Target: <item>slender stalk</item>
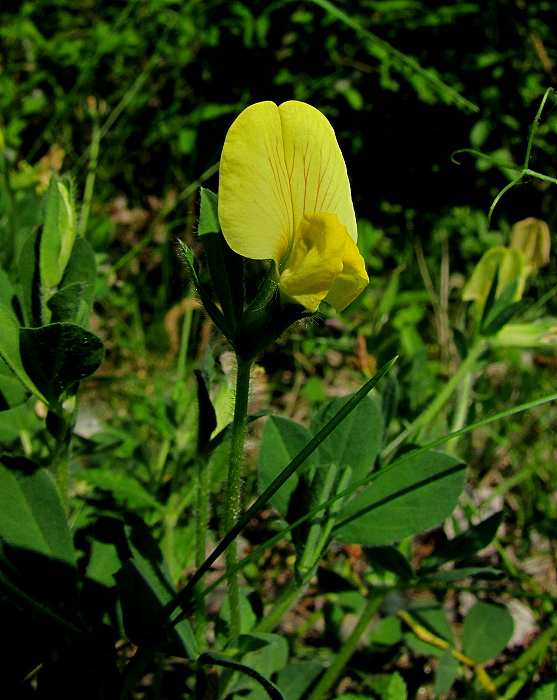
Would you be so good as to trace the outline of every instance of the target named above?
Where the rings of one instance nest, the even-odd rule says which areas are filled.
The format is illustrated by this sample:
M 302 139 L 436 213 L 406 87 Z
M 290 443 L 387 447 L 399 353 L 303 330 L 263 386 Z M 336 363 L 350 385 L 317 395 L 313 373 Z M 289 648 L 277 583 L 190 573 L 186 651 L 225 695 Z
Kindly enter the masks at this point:
M 253 630 L 254 633 L 270 633 L 280 622 L 286 614 L 302 597 L 314 574 L 314 569 L 300 582 L 293 578 L 277 600 L 274 603 L 272 609 L 269 614 L 260 621 Z
M 557 623 L 554 623 L 540 635 L 536 641 L 520 656 L 511 664 L 509 668 L 499 675 L 493 682 L 496 688 L 501 688 L 507 684 L 522 671 L 535 664 L 539 663 L 543 655 L 546 654 L 550 646 L 557 635 Z M 513 697 L 508 695 L 505 692 L 505 697 Z
M 451 432 L 456 432 L 465 426 L 468 413 L 470 395 L 473 385 L 473 372 L 469 372 L 463 379 L 458 391 L 457 402 Z M 458 438 L 454 438 L 447 443 L 446 452 L 454 455 L 455 453 Z
M 69 468 L 70 446 L 68 442 L 67 444 L 60 444 L 55 452 L 54 458 L 55 480 L 56 489 L 57 489 L 60 500 L 65 511 L 68 512 L 69 504 L 68 490 L 69 484 Z
M 378 610 L 380 604 L 383 596 L 373 591 L 369 597 L 366 605 L 352 633 L 344 643 L 331 665 L 321 679 L 309 696 L 308 700 L 319 700 L 328 693 L 331 688 L 345 669 L 361 638 L 366 629 Z
M 87 225 L 93 194 L 96 175 L 101 136 L 99 114 L 97 104 L 94 97 L 89 97 L 88 102 L 89 111 L 92 121 L 92 137 L 90 149 L 90 156 L 88 170 L 85 185 L 81 210 L 81 214 L 78 227 L 78 236 L 85 236 Z
M 237 374 L 234 413 L 231 431 L 226 497 L 225 524 L 226 531 L 231 530 L 240 516 L 241 510 L 241 498 L 242 474 L 244 458 L 244 447 L 249 396 L 251 361 L 247 361 L 237 356 Z M 239 592 L 239 576 L 237 571 L 230 576 L 228 589 L 230 610 L 230 638 L 238 636 L 241 630 L 240 597 Z M 234 543 L 226 549 L 226 563 L 227 569 L 231 569 L 237 564 L 237 552 Z
M 206 545 L 208 521 L 209 488 L 207 471 L 208 467 L 207 459 L 200 457 L 196 460 L 197 493 L 196 516 L 196 542 L 195 563 L 198 570 L 206 559 Z M 196 640 L 200 651 L 206 650 L 207 617 L 206 613 L 205 600 L 203 596 L 195 596 Z M 204 575 L 196 585 L 194 596 L 204 589 Z
M 56 441 L 52 454 L 50 466 L 51 471 L 54 476 L 56 486 L 61 503 L 65 511 L 68 512 L 69 502 L 69 497 L 68 493 L 69 483 L 69 465 L 70 465 L 73 429 L 75 422 L 75 415 L 74 411 L 65 409 L 61 406 L 57 406 L 49 408 L 49 413 L 53 414 L 52 423 L 55 428 L 53 435 Z
M 452 377 L 445 384 L 435 399 L 424 412 L 420 414 L 417 418 L 384 449 L 382 455 L 383 459 L 391 454 L 408 438 L 416 435 L 434 419 L 450 398 L 461 382 L 472 370 L 478 359 L 485 350 L 487 346 L 485 342 L 480 340 L 472 347 L 460 366 Z
M 483 667 L 451 645 L 445 640 L 435 635 L 415 621 L 406 611 L 403 610 L 398 612 L 398 616 L 407 623 L 418 638 L 441 649 L 448 649 L 453 656 L 462 664 L 472 669 L 476 675 L 478 682 L 482 685 L 486 692 L 496 700 L 502 700 L 497 691 L 497 687 L 488 675 Z

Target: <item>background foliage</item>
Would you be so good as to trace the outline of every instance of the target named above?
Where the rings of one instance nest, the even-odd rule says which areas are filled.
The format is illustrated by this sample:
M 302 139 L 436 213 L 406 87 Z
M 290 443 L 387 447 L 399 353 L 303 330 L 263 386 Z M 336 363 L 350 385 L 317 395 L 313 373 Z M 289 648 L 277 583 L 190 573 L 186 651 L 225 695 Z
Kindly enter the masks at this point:
M 265 357 L 253 404 L 268 396 L 277 411 L 306 423 L 329 398 L 356 388 L 379 365 L 400 353 L 388 429 L 394 434 L 437 396 L 458 363 L 458 334 L 452 347 L 432 301 L 431 288 L 450 306 L 450 326 L 467 329 L 460 293 L 465 280 L 488 247 L 507 243 L 511 224 L 531 215 L 548 221 L 554 245 L 557 226 L 554 185 L 533 180 L 520 185 L 502 198 L 489 225 L 486 213 L 495 194 L 511 179 L 510 171 L 462 153 L 458 166 L 449 157 L 458 148 L 472 147 L 494 156 L 501 163 L 522 163 L 532 122 L 544 91 L 557 83 L 557 12 L 550 1 L 422 2 L 411 0 L 349 0 L 332 7 L 325 2 L 194 0 L 65 1 L 29 0 L 0 8 L 0 122 L 7 156 L 0 194 L 0 255 L 9 270 L 8 246 L 41 220 L 40 196 L 51 170 L 68 174 L 78 194 L 95 181 L 85 235 L 94 250 L 97 268 L 93 329 L 104 339 L 108 353 L 96 380 L 84 383 L 75 460 L 75 531 L 93 580 L 108 588 L 107 561 L 116 562 L 111 531 L 123 527 L 109 519 L 93 526 L 92 513 L 107 507 L 136 509 L 143 514 L 166 555 L 174 581 L 194 563 L 185 543 L 191 538 L 192 476 L 186 469 L 194 461 L 197 412 L 194 385 L 177 386 L 193 366 L 202 368 L 211 382 L 219 429 L 230 419 L 230 369 L 224 344 L 201 315 L 175 244 L 178 236 L 194 247 L 200 184 L 217 190 L 216 166 L 226 131 L 236 114 L 253 101 L 300 99 L 319 107 L 332 121 L 347 162 L 360 229 L 360 246 L 371 271 L 369 289 L 342 319 L 325 310 L 319 323 L 291 330 L 283 344 Z M 470 490 L 453 528 L 490 514 L 491 503 L 503 507 L 504 521 L 492 558 L 510 578 L 505 590 L 544 602 L 528 608 L 542 631 L 554 624 L 555 568 L 555 412 L 554 408 L 534 411 L 476 431 L 459 442 L 458 454 L 468 462 Z M 500 349 L 487 357 L 471 398 L 471 421 L 554 391 L 555 359 L 552 350 Z M 364 681 L 367 697 L 410 697 L 428 678 L 433 645 L 401 632 L 399 620 L 367 640 L 391 675 Z M 2 412 L 0 428 L 5 455 L 20 459 L 28 439 L 28 456 L 45 462 L 52 442 L 41 416 L 30 406 Z M 296 638 L 302 664 L 309 646 L 326 656 L 342 638 L 341 619 L 361 605 L 336 587 L 325 605 L 323 635 Z M 533 144 L 531 168 L 556 178 L 557 114 L 553 101 L 544 113 Z M 557 313 L 555 255 L 547 268 L 528 283 L 526 322 Z M 292 552 L 280 549 L 245 572 L 247 583 L 262 591 L 277 590 Z M 529 698 L 542 681 L 555 681 L 555 642 L 540 666 L 522 679 L 522 697 Z M 359 570 L 361 553 L 337 550 L 330 567 L 348 577 Z M 222 457 L 218 450 L 209 475 L 216 513 L 221 506 Z M 465 618 L 463 644 L 474 650 L 473 617 L 487 612 L 455 607 L 458 622 Z M 247 531 L 248 545 L 261 540 L 267 527 L 263 520 Z M 454 419 L 449 411 L 426 434 L 436 438 Z M 519 654 L 516 647 L 495 663 L 498 670 Z M 255 471 L 246 479 L 246 494 L 257 491 Z M 365 677 L 365 659 L 355 655 L 352 664 Z M 429 543 L 425 537 L 415 556 L 426 556 Z M 15 210 L 10 187 L 23 194 Z M 438 618 L 425 625 L 442 635 Z M 436 531 L 430 538 L 446 540 L 446 532 Z

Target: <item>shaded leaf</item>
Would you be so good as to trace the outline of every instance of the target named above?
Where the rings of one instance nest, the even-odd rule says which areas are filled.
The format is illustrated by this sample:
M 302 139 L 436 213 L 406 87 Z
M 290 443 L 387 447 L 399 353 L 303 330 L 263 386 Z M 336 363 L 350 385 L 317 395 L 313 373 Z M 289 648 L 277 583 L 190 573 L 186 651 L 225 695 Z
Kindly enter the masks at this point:
M 163 506 L 150 494 L 143 487 L 135 478 L 105 469 L 91 469 L 80 473 L 75 478 L 82 479 L 92 486 L 112 493 L 116 499 L 121 501 L 133 507 L 149 507 L 158 510 L 163 510 Z
M 436 697 L 443 695 L 449 691 L 457 677 L 459 666 L 459 662 L 449 649 L 444 651 L 444 652 L 439 661 L 435 675 L 434 692 Z
M 28 391 L 33 393 L 46 403 L 46 399 L 39 389 L 35 385 L 24 368 L 20 351 L 20 331 L 19 322 L 11 310 L 0 304 L 0 356 L 19 381 Z
M 121 604 L 125 631 L 132 642 L 138 645 L 156 630 L 164 608 L 177 594 L 170 577 L 168 566 L 158 546 L 147 527 L 139 518 L 130 518 L 132 525 L 125 527 L 132 556 L 114 576 L 117 586 Z M 169 646 L 165 649 L 169 653 L 191 659 L 195 658 L 195 639 L 189 622 L 184 619 L 169 631 Z
M 0 463 L 0 535 L 9 545 L 37 552 L 72 565 L 76 564 L 72 539 L 66 516 L 52 479 L 45 469 L 39 469 L 30 474 L 11 471 Z
M 272 482 L 292 460 L 311 440 L 312 434 L 304 427 L 286 418 L 271 416 L 266 423 L 261 442 L 259 460 L 259 479 L 262 490 L 266 489 Z M 291 476 L 272 497 L 272 503 L 282 515 L 286 519 L 291 496 L 295 490 L 300 478 L 300 470 Z M 316 464 L 316 456 L 314 452 L 308 459 L 302 469 L 306 470 Z
M 409 458 L 378 474 L 376 479 L 353 499 L 340 509 L 333 530 L 335 537 L 345 542 L 370 545 L 391 544 L 433 526 L 446 518 L 454 509 L 464 486 L 465 478 L 465 466 L 453 457 L 438 452 L 428 451 Z
M 451 561 L 458 561 L 472 556 L 487 546 L 495 537 L 503 516 L 502 510 L 488 517 L 477 525 L 472 525 L 468 530 L 455 537 L 451 540 L 436 548 L 434 552 L 422 561 L 420 571 L 426 571 Z
M 379 566 L 380 568 L 393 573 L 399 578 L 403 580 L 412 580 L 415 576 L 411 563 L 393 546 L 383 545 L 385 546 L 364 546 L 363 550 L 366 558 L 372 566 Z
M 320 464 L 327 466 L 331 464 L 342 468 L 351 467 L 351 473 L 350 484 L 359 481 L 372 470 L 378 453 L 381 448 L 384 427 L 382 413 L 378 401 L 367 397 L 344 420 L 342 429 L 335 432 L 327 437 L 319 446 L 317 458 Z M 311 424 L 311 430 L 315 435 L 350 399 L 352 395 L 334 400 L 318 412 Z
M 75 383 L 91 375 L 101 364 L 104 358 L 104 345 L 96 335 L 75 324 L 65 323 L 55 323 L 41 328 L 21 328 L 20 333 L 20 348 L 22 364 L 35 385 L 44 395 L 49 403 L 56 403 L 64 392 L 71 388 Z
M 509 610 L 504 606 L 479 600 L 470 610 L 466 616 L 463 624 L 462 645 L 463 653 L 473 659 L 477 664 L 482 664 L 496 657 L 506 647 L 512 636 L 514 629 L 514 620 Z

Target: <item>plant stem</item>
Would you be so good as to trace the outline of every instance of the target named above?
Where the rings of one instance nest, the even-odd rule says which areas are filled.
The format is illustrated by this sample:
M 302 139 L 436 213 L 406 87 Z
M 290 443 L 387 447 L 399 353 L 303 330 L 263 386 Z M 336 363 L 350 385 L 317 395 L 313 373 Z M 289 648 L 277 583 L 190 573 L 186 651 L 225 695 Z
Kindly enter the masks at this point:
M 199 456 L 196 461 L 197 491 L 196 524 L 196 541 L 195 564 L 198 570 L 206 559 L 206 546 L 208 519 L 208 477 L 207 473 L 208 465 L 207 459 Z M 196 632 L 196 640 L 200 651 L 206 651 L 206 642 L 207 623 L 205 600 L 203 595 L 195 598 Z M 196 593 L 204 588 L 204 575 L 196 585 Z
M 370 594 L 366 605 L 352 633 L 344 643 L 333 662 L 309 696 L 308 700 L 320 700 L 332 687 L 346 667 L 362 636 L 377 611 L 383 596 L 375 592 Z
M 240 516 L 241 510 L 241 492 L 245 437 L 249 395 L 251 362 L 237 356 L 237 374 L 234 413 L 231 431 L 226 497 L 225 528 L 227 532 L 233 527 Z M 241 622 L 238 572 L 234 572 L 230 577 L 228 590 L 230 610 L 230 638 L 238 637 L 241 630 Z M 234 543 L 226 549 L 226 565 L 229 570 L 237 564 L 237 551 Z
M 90 149 L 90 156 L 88 170 L 85 185 L 80 217 L 78 227 L 78 236 L 85 236 L 87 225 L 93 194 L 96 175 L 101 136 L 100 129 L 99 113 L 96 101 L 94 97 L 89 97 L 88 103 L 89 111 L 92 121 L 92 137 Z
M 49 412 L 56 417 L 52 419 L 56 427 L 53 435 L 56 441 L 52 454 L 50 468 L 55 480 L 56 488 L 62 505 L 67 514 L 69 505 L 69 496 L 68 492 L 69 484 L 69 469 L 70 465 L 73 430 L 75 423 L 75 396 L 72 401 L 72 406 L 70 410 L 61 406 L 50 407 Z
M 486 341 L 479 340 L 470 350 L 468 354 L 455 373 L 445 384 L 435 399 L 423 413 L 422 413 L 401 433 L 383 450 L 382 457 L 384 458 L 391 454 L 409 437 L 414 436 L 418 433 L 433 420 L 449 399 L 460 383 L 472 370 L 479 357 L 485 350 L 487 346 Z
M 274 603 L 271 612 L 258 623 L 252 632 L 257 633 L 270 633 L 276 627 L 286 614 L 302 597 L 315 572 L 313 568 L 300 584 L 294 576 L 280 596 Z
M 557 635 L 557 623 L 554 623 L 540 635 L 536 641 L 519 657 L 511 664 L 509 668 L 499 675 L 493 682 L 496 688 L 501 688 L 510 682 L 512 678 L 529 667 L 540 662 L 543 655 L 546 654 L 551 644 Z
M 473 372 L 468 372 L 464 377 L 459 387 L 457 399 L 457 403 L 452 423 L 451 432 L 456 432 L 464 427 L 468 413 L 469 399 L 473 384 Z M 447 443 L 446 450 L 447 454 L 455 455 L 458 438 L 454 438 Z

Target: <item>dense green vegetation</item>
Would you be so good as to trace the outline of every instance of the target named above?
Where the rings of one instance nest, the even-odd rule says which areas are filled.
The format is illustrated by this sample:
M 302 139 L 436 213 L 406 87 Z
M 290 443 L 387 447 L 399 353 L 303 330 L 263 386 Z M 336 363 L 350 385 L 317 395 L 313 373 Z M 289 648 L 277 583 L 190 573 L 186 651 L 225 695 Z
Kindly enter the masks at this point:
M 557 156 L 557 83 L 557 12 L 550 1 L 422 2 L 415 0 L 277 1 L 29 0 L 0 8 L 0 623 L 11 643 L 0 659 L 5 697 L 153 698 L 283 697 L 287 700 L 445 698 L 554 698 L 557 692 L 557 598 L 555 548 L 557 411 L 554 402 L 533 405 L 555 394 L 556 260 L 508 254 L 522 271 L 494 276 L 477 265 L 485 253 L 500 261 L 521 234 L 517 222 L 533 217 L 528 239 L 555 245 Z M 211 299 L 226 310 L 229 274 L 238 262 L 217 236 L 215 200 L 206 193 L 202 212 L 200 187 L 218 191 L 218 163 L 226 133 L 236 116 L 255 101 L 308 101 L 329 118 L 345 158 L 358 220 L 358 244 L 371 278 L 367 289 L 340 315 L 325 303 L 311 321 L 298 321 L 258 358 L 252 376 L 243 493 L 244 508 L 256 503 L 239 528 L 241 626 L 225 582 L 206 592 L 235 561 L 217 559 L 198 581 L 195 573 L 229 530 L 226 477 L 237 371 Z M 344 405 L 346 397 L 371 380 L 346 419 L 277 495 L 257 503 L 257 497 Z M 231 291 L 235 321 L 226 334 L 237 352 L 241 333 L 258 327 Z M 249 304 L 262 281 L 262 266 L 248 261 L 242 283 Z M 182 622 L 161 631 L 157 625 L 177 590 Z M 531 173 L 503 194 L 489 217 L 494 199 L 519 173 L 527 153 Z M 360 491 L 352 501 L 322 504 L 346 488 Z M 374 374 L 397 356 L 396 364 L 372 387 Z

